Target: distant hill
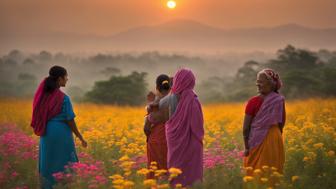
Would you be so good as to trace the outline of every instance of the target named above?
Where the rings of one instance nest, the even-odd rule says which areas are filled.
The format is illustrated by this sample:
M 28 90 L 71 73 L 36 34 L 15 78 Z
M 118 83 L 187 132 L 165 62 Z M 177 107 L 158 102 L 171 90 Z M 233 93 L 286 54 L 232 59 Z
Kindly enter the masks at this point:
M 297 24 L 290 24 L 267 28 L 253 28 L 235 29 L 229 30 L 211 26 L 191 20 L 174 20 L 160 24 L 137 27 L 115 34 L 108 36 L 82 35 L 71 33 L 60 33 L 54 32 L 47 35 L 22 36 L 12 37 L 7 37 L 4 39 L 5 43 L 1 48 L 1 50 L 13 48 L 32 49 L 39 49 L 81 51 L 111 51 L 116 50 L 121 51 L 125 50 L 130 51 L 135 50 L 139 51 L 152 50 L 179 51 L 190 51 L 213 52 L 229 50 L 230 51 L 252 51 L 256 50 L 269 51 L 273 51 L 286 45 L 290 44 L 300 47 L 315 49 L 325 48 L 330 49 L 336 49 L 336 28 L 330 28 L 322 29 L 305 27 Z

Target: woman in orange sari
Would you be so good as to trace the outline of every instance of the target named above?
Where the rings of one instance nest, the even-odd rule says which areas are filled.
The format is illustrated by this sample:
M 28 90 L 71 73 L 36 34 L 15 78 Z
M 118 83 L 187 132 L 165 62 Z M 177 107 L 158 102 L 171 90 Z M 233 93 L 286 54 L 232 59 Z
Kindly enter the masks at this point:
M 149 169 L 151 165 L 154 161 L 158 169 L 167 169 L 167 145 L 165 129 L 165 123 L 168 119 L 168 109 L 160 109 L 162 110 L 154 109 L 156 110 L 151 110 L 146 118 L 145 123 L 144 130 L 147 137 L 147 165 Z M 154 97 L 154 93 L 150 92 L 147 97 L 149 103 L 157 103 L 164 97 L 170 93 L 171 84 L 170 77 L 166 75 L 162 74 L 157 77 L 156 82 L 156 94 Z M 147 178 L 154 178 L 154 173 L 150 173 Z
M 278 93 L 278 91 L 282 85 L 279 75 L 270 69 L 264 69 L 258 73 L 256 84 L 260 95 L 251 98 L 248 102 L 245 111 L 243 130 L 244 141 L 245 145 L 244 160 L 244 167 L 252 167 L 252 170 L 247 171 L 247 175 L 251 175 L 255 169 L 260 169 L 264 166 L 275 167 L 279 173 L 283 173 L 283 168 L 285 160 L 284 147 L 282 133 L 286 118 L 284 97 Z

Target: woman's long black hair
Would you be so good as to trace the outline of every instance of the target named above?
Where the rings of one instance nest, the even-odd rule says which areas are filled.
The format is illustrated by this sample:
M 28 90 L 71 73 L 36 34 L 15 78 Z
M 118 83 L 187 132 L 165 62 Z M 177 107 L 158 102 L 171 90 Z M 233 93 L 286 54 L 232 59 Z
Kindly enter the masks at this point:
M 156 88 L 161 92 L 165 91 L 169 91 L 171 88 L 171 79 L 168 75 L 162 74 L 158 76 L 156 80 Z
M 61 77 L 63 77 L 67 75 L 67 73 L 66 69 L 60 66 L 54 66 L 50 68 L 49 72 L 49 76 L 46 78 L 45 83 L 44 90 L 46 93 L 50 93 L 54 91 L 55 89 L 59 87 L 57 83 L 57 80 Z

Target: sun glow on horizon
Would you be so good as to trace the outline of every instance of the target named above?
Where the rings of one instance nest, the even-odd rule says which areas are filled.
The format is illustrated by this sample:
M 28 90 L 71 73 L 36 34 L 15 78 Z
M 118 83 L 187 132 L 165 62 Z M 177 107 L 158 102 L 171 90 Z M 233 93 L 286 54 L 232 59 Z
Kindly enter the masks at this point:
M 174 9 L 176 6 L 176 2 L 172 0 L 168 0 L 170 1 L 167 1 L 167 7 L 170 9 Z

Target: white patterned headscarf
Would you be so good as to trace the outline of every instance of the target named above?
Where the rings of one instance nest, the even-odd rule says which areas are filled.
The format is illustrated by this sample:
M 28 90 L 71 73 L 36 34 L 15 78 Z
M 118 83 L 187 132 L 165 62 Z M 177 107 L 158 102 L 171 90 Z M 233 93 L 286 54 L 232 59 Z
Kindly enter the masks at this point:
M 262 70 L 258 73 L 258 75 L 263 74 L 265 74 L 267 78 L 272 84 L 275 88 L 276 92 L 277 91 L 281 88 L 283 84 L 278 73 L 277 74 L 274 70 L 267 68 Z

